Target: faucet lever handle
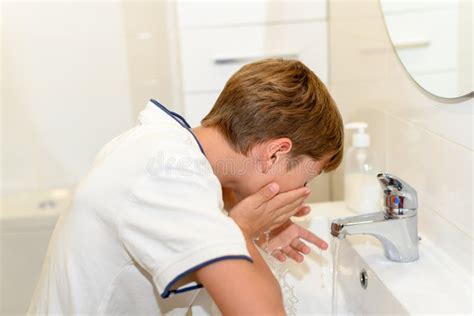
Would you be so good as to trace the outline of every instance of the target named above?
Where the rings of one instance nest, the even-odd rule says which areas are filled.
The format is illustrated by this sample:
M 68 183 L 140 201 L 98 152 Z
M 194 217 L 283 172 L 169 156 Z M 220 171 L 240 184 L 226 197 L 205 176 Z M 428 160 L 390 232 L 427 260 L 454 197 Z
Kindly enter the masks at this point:
M 381 173 L 377 175 L 377 177 L 383 188 L 384 194 L 385 213 L 390 217 L 397 218 L 407 216 L 411 216 L 415 214 L 418 207 L 417 193 L 412 187 L 398 177 L 388 174 Z

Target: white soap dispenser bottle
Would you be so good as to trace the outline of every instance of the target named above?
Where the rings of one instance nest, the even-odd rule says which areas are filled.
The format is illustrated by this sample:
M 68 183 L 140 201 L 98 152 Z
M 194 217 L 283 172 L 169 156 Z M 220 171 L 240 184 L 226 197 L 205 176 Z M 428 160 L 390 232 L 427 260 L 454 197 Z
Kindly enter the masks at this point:
M 380 171 L 377 165 L 377 160 L 374 153 L 370 149 L 370 136 L 366 131 L 368 124 L 364 122 L 353 122 L 345 125 L 345 129 L 354 130 L 352 137 L 352 146 L 347 150 L 345 162 L 345 167 L 344 190 L 346 207 L 356 213 L 367 213 L 381 211 L 381 203 L 382 191 L 376 176 Z

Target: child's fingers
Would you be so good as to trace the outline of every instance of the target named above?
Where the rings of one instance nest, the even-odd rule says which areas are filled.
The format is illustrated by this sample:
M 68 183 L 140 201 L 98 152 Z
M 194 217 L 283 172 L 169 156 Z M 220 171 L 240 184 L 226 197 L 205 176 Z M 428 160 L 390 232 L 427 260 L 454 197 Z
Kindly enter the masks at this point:
M 309 206 L 305 205 L 303 206 L 298 210 L 296 214 L 295 214 L 292 216 L 300 217 L 308 215 L 311 211 L 311 208 Z
M 276 250 L 272 251 L 272 256 L 273 256 L 278 260 L 281 262 L 282 262 L 286 261 L 286 257 L 284 253 L 279 249 L 274 249 Z
M 263 204 L 269 201 L 276 196 L 279 191 L 279 185 L 274 182 L 267 185 L 255 194 L 248 198 L 252 199 L 252 204 L 257 208 L 261 206 Z
M 323 240 L 314 234 L 309 231 L 305 229 L 301 229 L 300 235 L 300 239 L 301 238 L 315 245 L 319 248 L 323 250 L 325 250 L 328 248 L 328 244 Z
M 310 253 L 310 248 L 303 242 L 298 238 L 295 238 L 290 244 L 292 248 L 301 253 L 306 255 Z
M 286 255 L 295 261 L 299 263 L 303 261 L 304 260 L 304 256 L 290 246 L 286 246 L 288 247 L 284 247 L 283 250 L 285 254 Z
M 272 199 L 268 201 L 267 207 L 275 213 L 279 215 L 286 213 L 293 210 L 299 206 L 300 206 L 303 201 L 308 197 L 311 191 L 308 188 L 304 187 L 290 191 L 279 194 Z
M 302 199 L 298 200 L 292 204 L 286 206 L 280 209 L 275 212 L 275 217 L 273 221 L 274 226 L 278 226 L 287 221 L 293 216 L 297 213 L 298 213 L 301 207 L 301 205 L 304 201 L 304 198 L 300 198 Z

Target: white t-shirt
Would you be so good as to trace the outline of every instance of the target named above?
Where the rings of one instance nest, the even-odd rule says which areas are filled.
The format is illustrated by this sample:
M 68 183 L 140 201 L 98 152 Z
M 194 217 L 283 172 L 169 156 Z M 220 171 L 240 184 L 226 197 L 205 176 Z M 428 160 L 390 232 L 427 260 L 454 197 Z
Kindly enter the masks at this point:
M 90 171 L 78 186 L 71 209 L 61 216 L 52 235 L 40 279 L 28 313 L 37 314 L 136 315 L 184 315 L 200 291 L 192 291 L 203 286 L 185 279 L 190 273 L 215 261 L 229 259 L 242 259 L 251 261 L 244 238 L 238 226 L 223 211 L 221 186 L 205 156 L 199 143 L 183 119 L 154 100 L 150 100 L 146 108 L 140 114 L 138 125 L 107 144 L 98 155 Z

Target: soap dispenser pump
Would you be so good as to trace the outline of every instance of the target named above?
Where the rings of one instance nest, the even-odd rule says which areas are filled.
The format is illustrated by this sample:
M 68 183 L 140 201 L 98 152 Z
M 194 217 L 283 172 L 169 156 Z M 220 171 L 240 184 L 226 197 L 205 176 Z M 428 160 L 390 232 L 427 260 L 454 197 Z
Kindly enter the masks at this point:
M 368 124 L 364 122 L 353 122 L 345 125 L 346 130 L 354 131 L 352 137 L 352 145 L 347 151 L 345 165 L 344 188 L 346 207 L 356 213 L 366 213 L 381 211 L 381 200 L 382 194 L 380 186 L 377 179 L 377 175 L 380 171 L 377 165 L 377 160 L 374 153 L 370 150 L 371 139 L 369 134 L 366 131 Z

